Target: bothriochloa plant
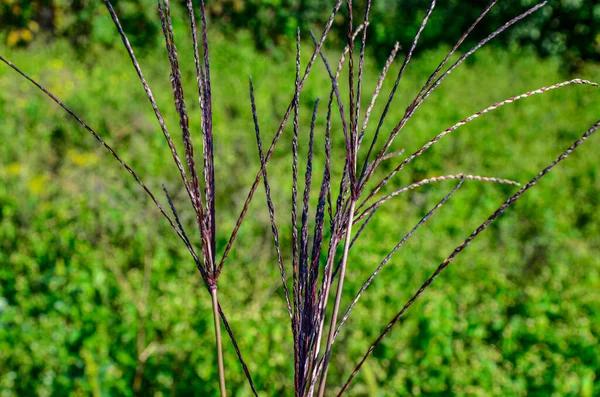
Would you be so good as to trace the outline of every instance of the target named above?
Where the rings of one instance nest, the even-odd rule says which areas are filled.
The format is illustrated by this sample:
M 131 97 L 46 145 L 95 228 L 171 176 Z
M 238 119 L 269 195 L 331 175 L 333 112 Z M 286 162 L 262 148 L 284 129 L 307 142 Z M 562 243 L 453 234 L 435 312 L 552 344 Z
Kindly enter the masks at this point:
M 223 252 L 217 252 L 215 191 L 220 187 L 215 180 L 213 141 L 213 126 L 210 57 L 204 1 L 186 0 L 193 47 L 200 114 L 188 113 L 173 30 L 169 0 L 158 0 L 158 12 L 168 56 L 173 97 L 185 154 L 180 156 L 130 43 L 109 0 L 103 0 L 119 33 L 165 138 L 195 214 L 197 230 L 193 234 L 185 231 L 169 192 L 164 188 L 168 210 L 142 181 L 138 175 L 97 132 L 57 97 L 15 65 L 0 55 L 0 60 L 41 90 L 86 129 L 124 167 L 151 199 L 188 250 L 210 296 L 213 311 L 220 395 L 225 397 L 227 372 L 235 369 L 223 367 L 221 327 L 228 334 L 253 393 L 258 393 L 243 355 L 219 302 L 218 281 L 253 198 L 261 182 L 264 187 L 275 250 L 293 341 L 294 391 L 288 392 L 297 396 L 341 395 L 350 390 L 353 379 L 376 347 L 411 306 L 466 247 L 511 205 L 600 128 L 599 119 L 579 139 L 524 185 L 503 178 L 462 173 L 419 180 L 385 195 L 380 192 L 396 175 L 433 145 L 465 124 L 496 109 L 538 94 L 572 85 L 599 88 L 597 83 L 581 79 L 573 79 L 532 90 L 491 105 L 440 132 L 411 154 L 390 151 L 393 142 L 418 109 L 452 72 L 479 49 L 512 26 L 545 6 L 546 2 L 538 4 L 502 25 L 454 61 L 450 61 L 468 36 L 499 0 L 492 0 L 432 72 L 391 131 L 385 131 L 383 127 L 401 80 L 418 46 L 419 40 L 437 4 L 432 0 L 411 45 L 404 55 L 381 115 L 373 115 L 374 106 L 380 95 L 383 84 L 401 51 L 398 44 L 393 48 L 375 86 L 369 89 L 363 85 L 364 64 L 369 28 L 370 0 L 364 4 L 364 13 L 358 21 L 352 0 L 347 0 L 347 43 L 334 70 L 322 50 L 335 18 L 344 4 L 342 0 L 337 1 L 319 38 L 311 32 L 297 31 L 295 81 L 281 90 L 289 90 L 291 98 L 270 146 L 262 146 L 259 112 L 256 108 L 253 81 L 249 78 L 249 96 L 259 157 L 259 169 Z M 337 337 L 364 293 L 394 255 L 465 183 L 486 183 L 516 185 L 520 188 L 456 247 L 386 325 L 345 380 L 328 381 L 328 368 Z M 373 270 L 351 302 L 342 302 L 345 274 L 354 267 L 348 255 L 381 206 L 398 195 L 421 186 L 454 179 L 456 185 L 397 243 Z M 271 194 L 268 170 L 269 161 L 291 117 L 293 134 L 290 159 L 292 166 L 291 214 L 278 213 Z M 332 83 L 325 93 L 326 105 L 317 98 L 309 98 L 314 104 L 308 137 L 300 132 L 300 96 L 316 62 L 322 62 Z M 325 165 L 322 176 L 313 173 L 314 147 L 324 145 Z M 314 142 L 318 111 L 326 112 L 324 142 Z M 291 246 L 282 246 L 278 225 L 282 222 L 291 222 Z M 301 65 L 301 39 L 310 37 L 313 44 L 308 51 L 311 55 L 306 65 Z M 343 141 L 346 150 L 343 158 L 332 157 L 333 140 Z M 190 131 L 190 116 L 201 119 L 201 131 Z M 381 180 L 376 172 L 383 163 L 394 165 Z M 306 148 L 306 168 L 299 169 L 299 157 Z M 310 197 L 317 197 L 317 207 L 311 208 Z M 334 119 L 339 119 L 341 128 L 332 128 Z M 341 98 L 340 90 L 349 93 L 348 98 Z M 370 94 L 366 110 L 361 107 Z M 199 30 L 196 21 L 197 13 L 200 17 Z M 332 167 L 339 167 L 340 172 L 333 172 Z

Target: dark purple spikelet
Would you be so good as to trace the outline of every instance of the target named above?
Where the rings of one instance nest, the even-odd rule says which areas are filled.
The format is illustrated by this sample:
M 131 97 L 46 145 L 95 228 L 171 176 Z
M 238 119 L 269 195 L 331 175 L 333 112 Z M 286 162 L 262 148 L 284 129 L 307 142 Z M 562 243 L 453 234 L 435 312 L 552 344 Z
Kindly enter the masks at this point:
M 277 256 L 287 307 L 290 318 L 291 320 L 293 317 L 289 294 L 281 251 L 278 229 L 275 220 L 275 211 L 273 202 L 271 196 L 271 191 L 269 183 L 263 151 L 257 112 L 256 108 L 252 78 L 250 77 L 249 83 L 250 91 L 251 108 L 255 129 L 260 163 L 263 168 L 263 178 L 266 196 L 267 204 Z

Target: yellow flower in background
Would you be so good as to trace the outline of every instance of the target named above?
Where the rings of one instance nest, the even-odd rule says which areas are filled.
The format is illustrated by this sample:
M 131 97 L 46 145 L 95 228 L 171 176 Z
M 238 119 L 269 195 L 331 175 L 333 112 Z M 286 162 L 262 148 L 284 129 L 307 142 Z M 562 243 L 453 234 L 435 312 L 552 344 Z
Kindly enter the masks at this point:
M 26 29 L 23 29 L 21 32 L 21 39 L 27 42 L 31 41 L 33 37 L 33 35 L 31 31 Z
M 17 109 L 23 109 L 27 106 L 27 102 L 26 99 L 22 98 L 17 98 L 15 102 Z
M 7 44 L 10 46 L 15 46 L 19 42 L 21 37 L 18 29 L 14 30 L 11 30 L 8 35 L 7 38 Z
M 32 32 L 37 33 L 39 30 L 39 24 L 35 21 L 31 20 L 33 21 L 29 21 L 28 26 L 29 30 Z
M 20 163 L 13 163 L 11 164 L 10 164 L 5 167 L 5 172 L 6 170 L 7 174 L 12 176 L 20 174 L 22 168 Z
M 8 46 L 16 46 L 22 41 L 26 42 L 30 42 L 33 38 L 33 34 L 31 30 L 27 29 L 14 29 L 9 32 L 6 42 Z
M 35 194 L 40 194 L 43 190 L 44 188 L 47 184 L 50 178 L 46 175 L 37 175 L 28 181 L 28 187 L 31 192 Z
M 52 59 L 49 63 L 51 68 L 56 69 L 61 69 L 64 65 L 63 61 L 61 59 L 55 58 L 57 59 Z
M 75 164 L 79 166 L 88 166 L 95 165 L 99 161 L 99 157 L 96 153 L 92 152 L 80 152 L 73 150 L 69 150 L 67 153 L 67 157 Z

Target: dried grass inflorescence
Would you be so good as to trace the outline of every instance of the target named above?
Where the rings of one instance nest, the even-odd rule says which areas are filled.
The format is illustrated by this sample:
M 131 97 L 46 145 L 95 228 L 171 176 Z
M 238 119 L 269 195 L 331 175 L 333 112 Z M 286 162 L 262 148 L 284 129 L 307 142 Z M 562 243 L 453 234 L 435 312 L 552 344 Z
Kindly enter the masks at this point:
M 158 9 L 171 71 L 170 77 L 185 153 L 184 162 L 180 157 L 129 41 L 109 0 L 104 0 L 155 114 L 193 208 L 200 237 L 201 255 L 197 254 L 189 235 L 185 232 L 169 193 L 163 185 L 172 216 L 168 214 L 156 197 L 138 176 L 94 130 L 55 96 L 9 61 L 0 56 L 1 60 L 45 93 L 86 129 L 117 159 L 149 196 L 189 251 L 212 298 L 221 396 L 226 394 L 220 320 L 232 342 L 253 393 L 258 394 L 235 337 L 220 306 L 217 291 L 218 280 L 262 177 L 277 260 L 294 342 L 295 396 L 325 395 L 327 381 L 327 372 L 335 339 L 363 294 L 392 257 L 456 192 L 467 181 L 514 185 L 521 185 L 511 180 L 466 174 L 447 175 L 421 180 L 378 198 L 378 193 L 397 173 L 445 136 L 482 115 L 516 101 L 572 84 L 584 85 L 598 88 L 598 84 L 583 79 L 575 79 L 533 90 L 491 105 L 446 129 L 401 161 L 381 181 L 374 180 L 379 165 L 385 161 L 393 161 L 405 152 L 389 152 L 394 140 L 419 107 L 448 76 L 472 54 L 511 26 L 543 7 L 546 3 L 540 3 L 512 19 L 488 36 L 446 68 L 448 62 L 468 36 L 498 1 L 493 0 L 460 38 L 433 72 L 387 136 L 382 136 L 382 129 L 401 80 L 436 4 L 432 1 L 399 70 L 367 149 L 362 151 L 371 115 L 385 79 L 400 49 L 397 43 L 382 70 L 360 124 L 364 65 L 371 1 L 367 0 L 362 23 L 354 29 L 353 23 L 354 13 L 352 0 L 348 1 L 348 41 L 334 73 L 322 50 L 325 40 L 344 1 L 338 0 L 319 40 L 311 32 L 314 48 L 302 74 L 300 61 L 301 37 L 298 29 L 296 44 L 296 71 L 292 98 L 270 145 L 265 153 L 262 141 L 252 77 L 249 82 L 250 104 L 258 149 L 260 167 L 226 246 L 219 260 L 216 253 L 215 188 L 211 78 L 206 16 L 203 0 L 198 5 L 201 21 L 201 52 L 199 45 L 193 0 L 186 0 L 193 45 L 201 123 L 202 145 L 202 170 L 198 171 L 171 18 L 169 0 L 158 0 Z M 459 181 L 390 251 L 366 280 L 342 316 L 338 319 L 350 251 L 380 207 L 402 193 L 429 184 L 448 180 Z M 310 203 L 313 179 L 313 160 L 319 99 L 315 99 L 307 143 L 300 134 L 300 95 L 319 56 L 331 80 L 326 116 L 324 150 L 325 165 L 318 189 L 318 198 L 312 222 Z M 292 264 L 285 263 L 275 208 L 268 176 L 267 165 L 291 115 L 293 132 L 291 155 L 292 167 L 291 218 Z M 482 232 L 513 203 L 600 128 L 599 120 L 576 142 L 512 196 L 449 255 L 388 324 L 366 352 L 338 393 L 343 394 L 368 357 L 390 330 L 444 269 Z M 346 151 L 340 181 L 332 181 L 332 119 L 338 115 L 341 123 L 340 139 L 344 139 Z M 303 195 L 299 203 L 298 188 L 300 146 L 308 143 Z M 342 100 L 339 87 L 340 74 L 347 59 L 349 101 Z M 355 41 L 360 47 L 357 68 L 355 64 Z M 333 199 L 332 184 L 339 187 L 337 198 Z M 329 323 L 327 328 L 326 314 L 331 303 Z M 376 147 L 380 138 L 385 140 L 377 152 Z M 374 181 L 375 187 L 367 191 L 368 183 Z M 291 289 L 286 274 L 291 270 Z M 330 294 L 337 279 L 336 294 Z M 310 223 L 314 224 L 311 237 L 309 230 Z M 358 230 L 353 234 L 353 226 L 359 224 Z M 364 159 L 359 165 L 359 153 Z M 341 259 L 336 259 L 341 248 Z

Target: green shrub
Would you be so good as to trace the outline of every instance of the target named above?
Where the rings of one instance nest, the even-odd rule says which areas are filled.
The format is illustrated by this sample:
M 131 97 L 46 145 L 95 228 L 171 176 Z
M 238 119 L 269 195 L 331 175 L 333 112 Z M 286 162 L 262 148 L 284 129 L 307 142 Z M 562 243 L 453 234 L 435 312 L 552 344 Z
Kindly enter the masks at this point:
M 90 0 L 37 0 L 26 2 L 11 0 L 0 0 L 0 29 L 5 31 L 7 45 L 27 45 L 40 31 L 67 38 L 77 47 L 86 49 L 94 43 L 112 46 L 119 43 L 108 14 L 101 2 Z M 539 54 L 559 56 L 575 67 L 581 59 L 600 60 L 600 3 L 596 1 L 571 0 L 567 1 L 551 0 L 549 5 L 541 12 L 523 22 L 497 43 L 506 47 L 515 44 L 533 46 Z M 306 33 L 315 21 L 324 22 L 334 2 L 317 0 L 215 0 L 206 2 L 212 25 L 232 35 L 241 28 L 250 31 L 258 48 L 272 50 L 281 44 L 294 39 L 296 26 L 300 26 Z M 428 4 L 427 0 L 383 0 L 373 2 L 369 46 L 379 61 L 383 62 L 396 41 L 408 49 Z M 451 0 L 438 2 L 430 27 L 424 34 L 422 45 L 433 48 L 440 44 L 452 44 L 479 14 L 488 2 L 481 0 Z M 148 49 L 155 45 L 160 29 L 156 15 L 156 2 L 152 0 L 118 0 L 115 4 L 129 36 L 135 45 Z M 485 27 L 476 31 L 469 44 L 473 44 L 490 27 L 496 27 L 536 3 L 530 0 L 506 0 L 500 2 L 486 18 Z M 344 41 L 347 11 L 343 9 L 334 26 L 337 40 Z M 363 10 L 357 9 L 357 16 L 362 14 Z

